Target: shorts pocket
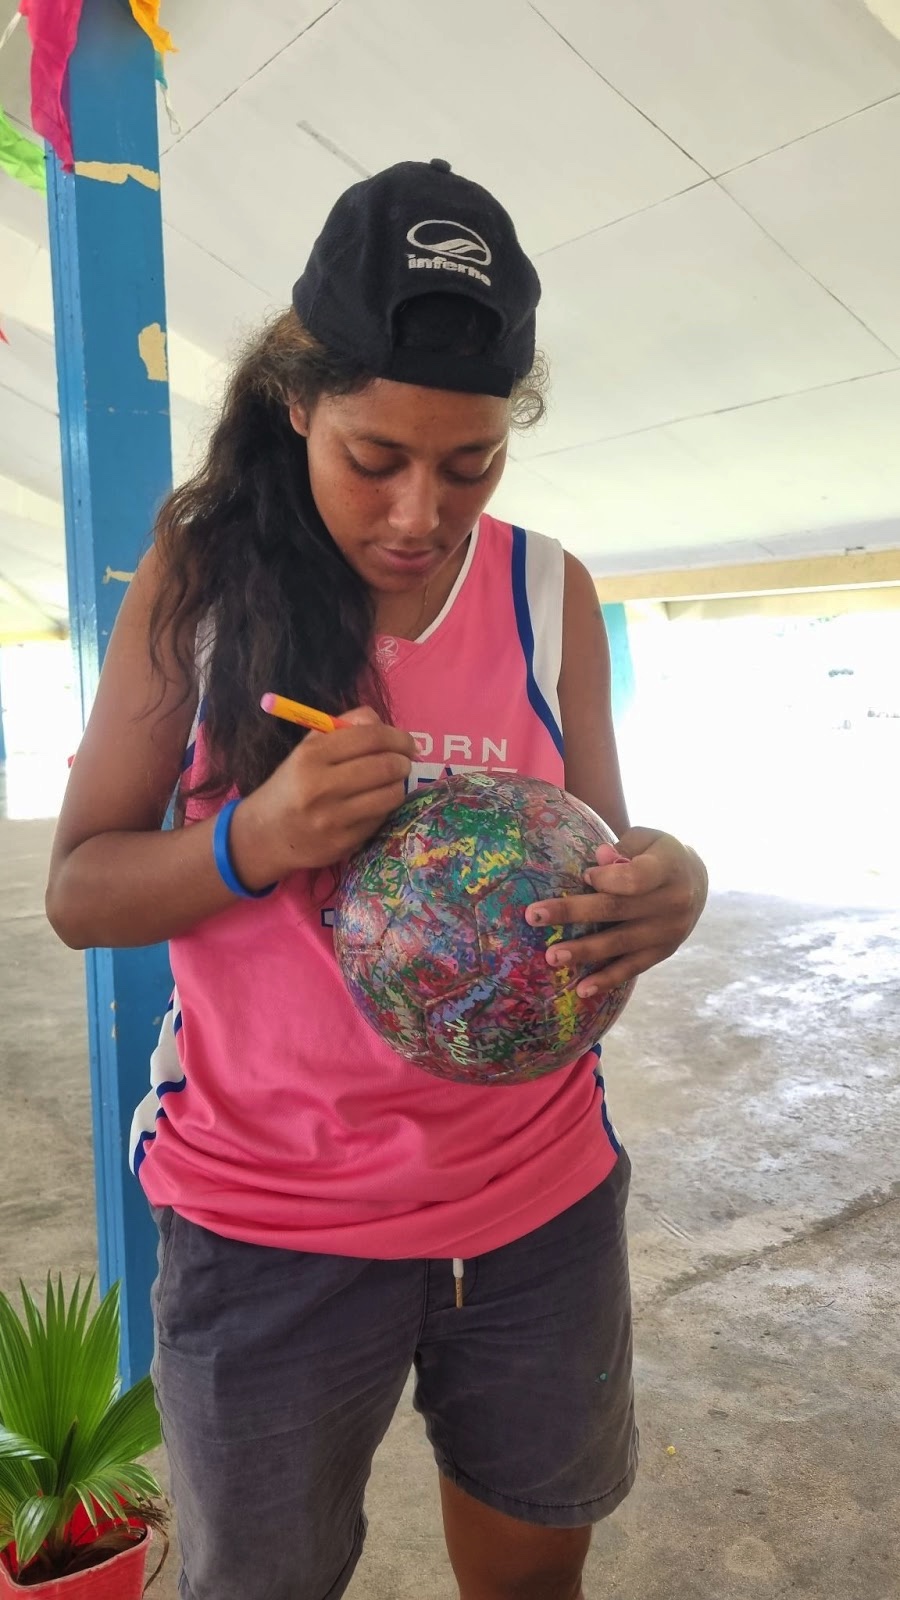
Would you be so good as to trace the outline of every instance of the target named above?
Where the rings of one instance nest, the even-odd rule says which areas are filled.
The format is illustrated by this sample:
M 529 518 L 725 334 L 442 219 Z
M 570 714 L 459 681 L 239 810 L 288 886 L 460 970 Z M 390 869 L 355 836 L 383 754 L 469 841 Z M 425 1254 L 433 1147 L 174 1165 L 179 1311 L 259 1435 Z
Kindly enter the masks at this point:
M 172 1207 L 150 1208 L 159 1233 L 157 1252 L 158 1272 L 151 1291 L 151 1303 L 157 1329 L 160 1322 L 160 1314 L 174 1250 L 175 1235 L 179 1219 Z

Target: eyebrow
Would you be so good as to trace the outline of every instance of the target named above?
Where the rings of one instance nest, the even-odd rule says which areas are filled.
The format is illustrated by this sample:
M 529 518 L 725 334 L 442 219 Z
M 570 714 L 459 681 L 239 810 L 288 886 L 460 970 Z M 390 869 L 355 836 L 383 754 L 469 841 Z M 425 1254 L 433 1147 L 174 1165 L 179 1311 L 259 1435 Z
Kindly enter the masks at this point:
M 499 438 L 492 438 L 463 444 L 448 452 L 449 455 L 466 454 L 482 454 L 499 449 L 505 441 L 506 436 Z M 359 434 L 354 436 L 357 442 L 371 445 L 378 448 L 394 451 L 402 451 L 409 448 L 400 442 L 376 436 L 364 434 Z

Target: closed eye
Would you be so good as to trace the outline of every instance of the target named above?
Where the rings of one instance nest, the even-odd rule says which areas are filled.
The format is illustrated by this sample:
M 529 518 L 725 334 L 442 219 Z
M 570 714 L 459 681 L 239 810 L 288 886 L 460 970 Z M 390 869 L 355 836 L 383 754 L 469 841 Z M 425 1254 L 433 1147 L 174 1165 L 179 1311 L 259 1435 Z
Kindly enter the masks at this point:
M 366 467 L 354 457 L 348 453 L 347 459 L 351 469 L 363 478 L 372 479 L 379 479 L 386 478 L 398 470 L 397 465 L 390 465 L 386 467 L 374 469 Z
M 473 485 L 482 481 L 488 474 L 491 468 L 491 464 L 480 473 L 473 475 L 457 473 L 448 469 L 445 474 L 448 480 L 455 483 Z
M 401 464 L 397 463 L 378 468 L 367 467 L 347 451 L 347 461 L 353 471 L 360 477 L 371 480 L 386 479 L 401 470 Z M 493 458 L 481 472 L 470 474 L 459 473 L 449 468 L 444 469 L 444 477 L 451 483 L 473 486 L 484 480 L 490 472 L 493 462 Z

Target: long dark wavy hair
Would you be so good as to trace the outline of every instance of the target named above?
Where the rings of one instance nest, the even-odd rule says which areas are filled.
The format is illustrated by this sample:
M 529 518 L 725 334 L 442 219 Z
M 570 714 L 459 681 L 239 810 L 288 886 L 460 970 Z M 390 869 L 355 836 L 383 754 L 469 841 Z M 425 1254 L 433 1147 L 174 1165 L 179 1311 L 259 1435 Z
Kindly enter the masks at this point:
M 162 579 L 150 617 L 150 654 L 156 676 L 165 684 L 163 641 L 174 641 L 176 667 L 186 701 L 197 683 L 195 644 L 199 625 L 209 626 L 210 650 L 205 665 L 205 728 L 211 775 L 195 792 L 253 791 L 271 774 L 304 734 L 260 712 L 260 695 L 271 689 L 336 715 L 364 699 L 389 719 L 388 697 L 374 665 L 374 604 L 368 588 L 342 555 L 317 510 L 310 488 L 306 441 L 292 427 L 288 409 L 295 400 L 311 412 L 321 397 L 362 391 L 373 378 L 360 365 L 327 352 L 289 311 L 274 318 L 247 346 L 235 368 L 201 468 L 165 500 L 153 536 Z M 464 354 L 479 354 L 494 330 L 493 313 L 465 297 L 437 293 L 410 302 L 401 310 L 397 337 L 402 346 Z M 544 414 L 546 370 L 541 357 L 513 393 L 513 426 L 530 427 Z

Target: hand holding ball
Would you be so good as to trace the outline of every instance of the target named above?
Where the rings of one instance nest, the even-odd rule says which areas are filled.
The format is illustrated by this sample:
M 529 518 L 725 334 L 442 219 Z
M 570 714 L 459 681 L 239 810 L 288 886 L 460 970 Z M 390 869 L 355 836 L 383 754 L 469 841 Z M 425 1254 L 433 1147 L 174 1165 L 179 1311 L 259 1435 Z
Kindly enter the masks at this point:
M 615 843 L 609 829 L 590 809 L 560 789 L 539 780 L 460 773 L 417 790 L 352 861 L 341 886 L 335 917 L 335 948 L 351 996 L 366 1020 L 399 1054 L 439 1077 L 472 1084 L 524 1083 L 571 1064 L 607 1031 L 628 1001 L 633 982 L 587 1000 L 575 993 L 585 969 L 551 968 L 545 958 L 548 945 L 598 931 L 597 925 L 534 928 L 525 921 L 525 909 L 535 901 L 585 894 L 584 872 L 594 861 L 598 845 Z

